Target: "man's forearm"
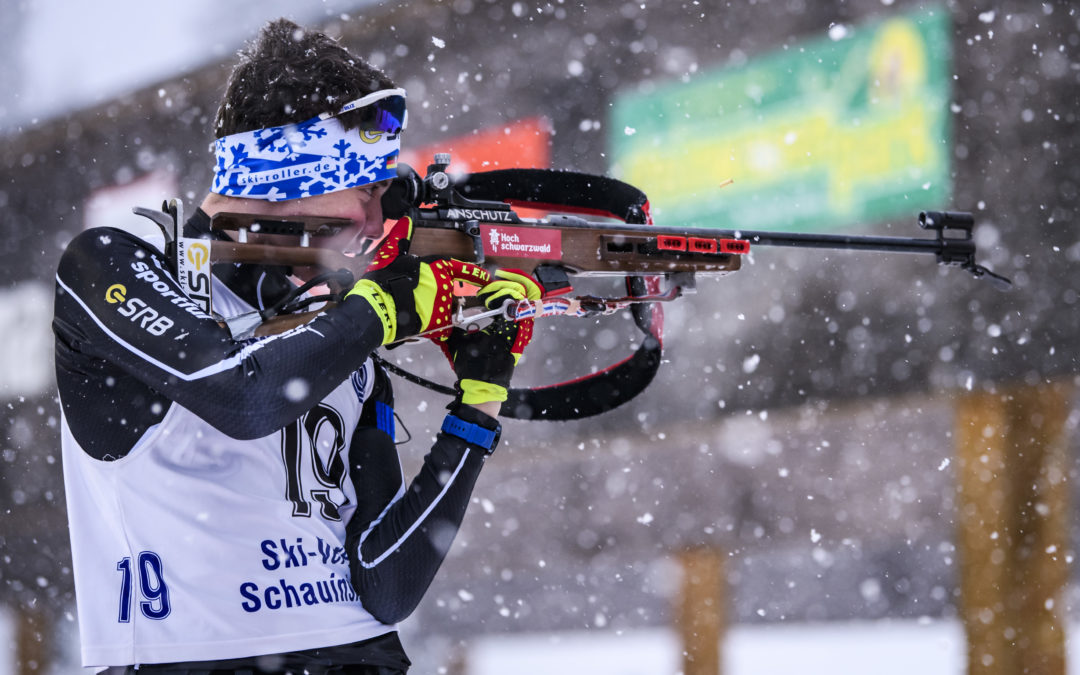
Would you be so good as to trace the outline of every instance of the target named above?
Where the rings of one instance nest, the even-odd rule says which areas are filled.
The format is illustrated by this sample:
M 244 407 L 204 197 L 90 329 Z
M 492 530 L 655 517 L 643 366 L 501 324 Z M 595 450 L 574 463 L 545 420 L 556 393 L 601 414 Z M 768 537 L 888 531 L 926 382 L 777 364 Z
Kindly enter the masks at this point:
M 440 433 L 419 472 L 408 486 L 370 523 L 355 518 L 348 523 L 346 547 L 349 552 L 352 583 L 366 609 L 381 622 L 391 624 L 401 621 L 414 610 L 443 561 L 463 519 L 476 481 L 483 466 L 486 455 L 483 449 L 469 444 L 456 436 Z M 367 489 L 362 469 L 354 479 L 359 481 L 358 494 Z M 386 452 L 393 452 L 392 440 L 385 436 Z M 365 441 L 372 443 L 376 440 L 370 436 Z M 374 479 L 368 469 L 368 480 Z
M 476 404 L 470 406 L 491 417 L 495 418 L 498 416 L 501 406 L 501 402 L 486 402 L 488 403 Z
M 226 330 L 187 298 L 160 255 L 132 235 L 119 230 L 106 229 L 84 233 L 71 242 L 58 267 L 54 327 L 72 369 L 90 367 L 77 360 L 106 361 L 160 395 L 187 408 L 219 430 L 235 438 L 251 439 L 269 434 L 302 415 L 357 369 L 382 339 L 382 327 L 372 308 L 362 299 L 349 299 L 304 327 L 282 335 L 246 343 L 233 341 Z M 73 380 L 83 380 L 76 371 Z

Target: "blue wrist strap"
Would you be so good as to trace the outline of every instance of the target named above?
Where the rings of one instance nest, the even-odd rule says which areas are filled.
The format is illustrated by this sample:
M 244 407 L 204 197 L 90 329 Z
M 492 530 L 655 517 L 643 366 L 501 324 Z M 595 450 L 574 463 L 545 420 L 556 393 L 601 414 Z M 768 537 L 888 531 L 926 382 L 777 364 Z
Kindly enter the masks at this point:
M 497 430 L 488 429 L 479 425 L 467 422 L 449 413 L 445 418 L 441 428 L 442 432 L 458 437 L 473 445 L 481 447 L 490 452 L 495 444 L 499 435 Z

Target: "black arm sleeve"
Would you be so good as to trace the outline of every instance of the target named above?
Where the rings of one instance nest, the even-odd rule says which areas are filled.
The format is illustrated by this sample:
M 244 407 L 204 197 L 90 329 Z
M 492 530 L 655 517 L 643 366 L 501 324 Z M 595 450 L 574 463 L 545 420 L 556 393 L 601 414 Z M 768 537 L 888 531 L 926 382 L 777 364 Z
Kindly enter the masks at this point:
M 390 624 L 403 620 L 416 608 L 441 565 L 462 522 L 474 486 L 487 455 L 486 451 L 459 438 L 441 433 L 409 486 L 404 489 L 396 449 L 390 436 L 379 429 L 360 427 L 354 436 L 351 453 L 352 465 L 350 473 L 361 505 L 347 524 L 346 549 L 349 553 L 351 580 L 366 609 L 379 621 Z M 467 421 L 493 427 L 496 420 L 473 409 L 455 413 L 462 417 L 475 416 Z
M 350 297 L 307 325 L 276 336 L 239 342 L 184 294 L 158 252 L 133 235 L 120 230 L 101 228 L 82 233 L 69 244 L 59 264 L 53 327 L 57 338 L 57 375 L 64 411 L 73 433 L 90 454 L 125 454 L 146 427 L 162 419 L 170 402 L 181 404 L 230 437 L 249 440 L 270 434 L 302 415 L 357 369 L 382 339 L 382 325 L 366 301 Z

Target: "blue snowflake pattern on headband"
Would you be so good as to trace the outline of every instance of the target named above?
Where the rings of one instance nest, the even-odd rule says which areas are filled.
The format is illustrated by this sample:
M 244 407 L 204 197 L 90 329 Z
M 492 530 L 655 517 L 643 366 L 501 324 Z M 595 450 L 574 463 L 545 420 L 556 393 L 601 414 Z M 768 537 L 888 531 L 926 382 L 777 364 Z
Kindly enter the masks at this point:
M 302 123 L 238 133 L 216 140 L 212 146 L 216 156 L 216 169 L 211 191 L 222 195 L 271 201 L 291 200 L 356 187 L 394 178 L 400 146 L 400 135 L 354 129 L 346 131 L 336 118 L 324 119 L 314 118 Z

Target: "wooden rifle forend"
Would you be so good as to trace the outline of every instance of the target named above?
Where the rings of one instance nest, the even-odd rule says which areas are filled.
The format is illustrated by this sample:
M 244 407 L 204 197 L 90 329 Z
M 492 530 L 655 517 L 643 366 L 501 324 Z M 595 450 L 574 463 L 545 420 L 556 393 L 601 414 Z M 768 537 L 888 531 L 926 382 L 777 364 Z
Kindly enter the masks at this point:
M 447 257 L 494 267 L 520 269 L 531 274 L 540 264 L 559 266 L 570 274 L 586 276 L 625 276 L 676 273 L 728 274 L 740 269 L 740 255 L 749 251 L 749 243 L 738 239 L 718 237 L 719 232 L 702 228 L 685 229 L 586 221 L 572 217 L 556 217 L 550 220 L 524 221 L 516 218 L 507 222 L 441 219 L 438 213 L 419 209 L 413 213 L 413 235 L 409 253 L 422 257 Z M 212 261 L 287 266 L 317 266 L 328 270 L 347 269 L 358 277 L 368 260 L 313 246 L 290 246 L 213 241 Z M 296 216 L 274 222 L 278 229 L 270 234 L 280 234 L 284 224 L 309 233 L 313 242 L 322 234 L 332 234 L 349 225 L 346 220 Z M 214 215 L 213 229 L 230 233 L 258 224 L 263 232 L 271 229 L 264 217 L 225 213 Z
M 748 244 L 731 239 L 718 239 L 715 232 L 637 225 L 621 225 L 572 219 L 505 224 L 485 222 L 464 224 L 422 217 L 414 221 L 414 233 L 410 253 L 420 256 L 443 256 L 495 267 L 519 269 L 531 274 L 540 264 L 555 265 L 575 276 L 623 276 L 686 273 L 724 275 L 740 269 L 740 254 L 749 251 Z

